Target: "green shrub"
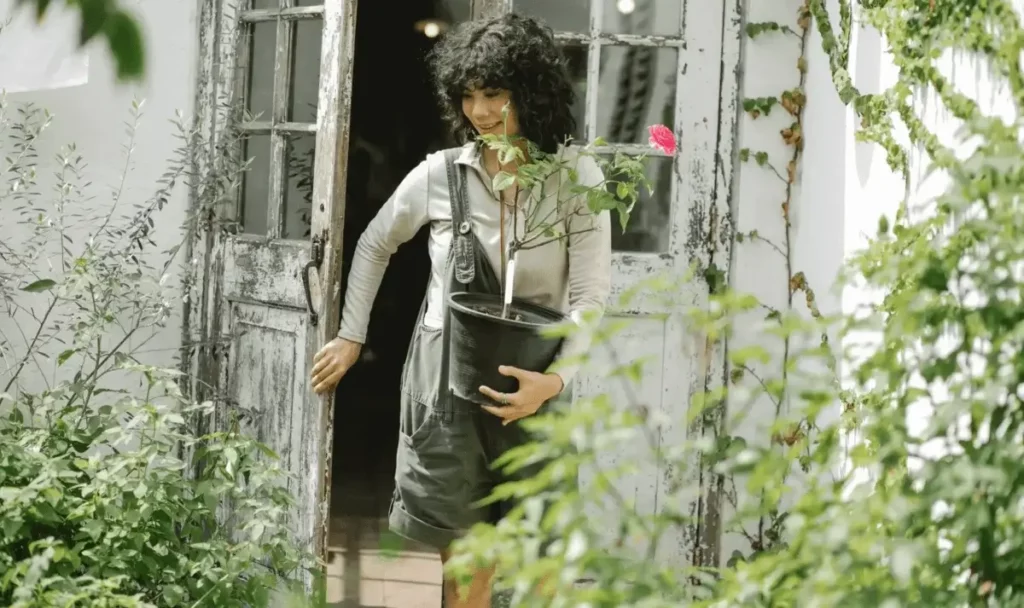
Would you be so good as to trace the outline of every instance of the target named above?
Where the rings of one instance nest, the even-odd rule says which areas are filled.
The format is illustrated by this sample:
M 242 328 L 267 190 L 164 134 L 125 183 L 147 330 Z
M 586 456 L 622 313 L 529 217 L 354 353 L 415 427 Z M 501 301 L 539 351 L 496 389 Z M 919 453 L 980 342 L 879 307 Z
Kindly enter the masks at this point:
M 173 278 L 180 245 L 155 252 L 154 231 L 165 205 L 185 186 L 204 193 L 205 200 L 220 201 L 240 179 L 246 165 L 232 165 L 227 154 L 202 174 L 192 172 L 192 157 L 203 141 L 200 132 L 180 126 L 181 143 L 150 198 L 129 204 L 128 175 L 114 188 L 108 205 L 87 178 L 84 160 L 74 147 L 64 148 L 52 162 L 40 163 L 38 149 L 52 117 L 31 105 L 15 108 L 0 99 L 0 144 L 6 156 L 0 179 L 0 206 L 4 210 L 6 239 L 0 242 L 0 299 L 10 322 L 0 334 L 0 533 L 0 605 L 19 607 L 171 606 L 264 607 L 272 593 L 296 586 L 310 561 L 292 545 L 285 519 L 292 503 L 274 453 L 226 424 L 212 425 L 213 405 L 191 403 L 181 389 L 190 385 L 179 372 L 145 362 L 158 333 L 174 325 L 188 271 Z M 187 220 L 182 234 L 166 234 L 167 240 L 192 238 L 204 211 Z M 140 119 L 142 104 L 134 104 L 128 134 L 130 143 Z M 221 516 L 229 502 L 235 515 L 229 527 Z M 131 167 L 132 144 L 128 143 L 124 167 Z M 198 435 L 196 428 L 219 429 Z

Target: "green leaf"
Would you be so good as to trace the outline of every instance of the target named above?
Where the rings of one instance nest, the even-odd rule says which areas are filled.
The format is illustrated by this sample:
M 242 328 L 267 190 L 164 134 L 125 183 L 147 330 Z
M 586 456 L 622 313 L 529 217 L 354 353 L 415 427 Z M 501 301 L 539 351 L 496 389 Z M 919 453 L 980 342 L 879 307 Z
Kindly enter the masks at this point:
M 104 29 L 108 16 L 108 4 L 107 0 L 78 0 L 81 15 L 80 20 L 79 45 L 85 45 Z
M 22 288 L 22 291 L 29 292 L 42 292 L 51 289 L 58 284 L 52 279 L 41 279 Z
M 180 605 L 186 593 L 185 589 L 179 585 L 176 584 L 164 585 L 162 595 L 168 606 L 175 606 Z
M 495 175 L 492 181 L 492 188 L 495 193 L 499 193 L 514 184 L 516 179 L 515 175 L 509 173 L 504 171 L 502 171 Z
M 499 151 L 499 162 L 503 165 L 507 165 L 515 162 L 519 154 L 518 155 L 519 149 L 512 145 L 508 145 Z
M 72 356 L 77 352 L 77 349 L 69 349 L 64 351 L 58 356 L 57 361 L 58 367 L 62 365 Z
M 122 11 L 117 11 L 108 18 L 105 28 L 106 37 L 110 48 L 115 60 L 118 78 L 123 79 L 135 79 L 143 75 L 145 60 L 145 53 L 143 41 L 139 26 L 131 16 Z
M 37 21 L 41 21 L 45 14 L 51 1 L 52 0 L 34 0 L 36 5 L 36 15 Z

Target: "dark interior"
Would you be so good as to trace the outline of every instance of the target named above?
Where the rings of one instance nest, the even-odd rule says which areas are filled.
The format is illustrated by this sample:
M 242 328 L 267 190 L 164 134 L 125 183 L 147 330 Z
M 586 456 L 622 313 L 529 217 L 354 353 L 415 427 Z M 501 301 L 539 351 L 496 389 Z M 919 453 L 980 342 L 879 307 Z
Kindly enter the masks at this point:
M 451 22 L 444 5 L 435 0 L 406 0 L 398 2 L 359 2 L 358 11 L 344 239 L 342 294 L 346 288 L 351 259 L 360 235 L 406 174 L 432 151 L 451 145 L 439 116 L 429 83 L 425 56 L 435 42 L 413 27 L 421 19 L 435 18 Z M 399 411 L 400 380 L 403 362 L 429 276 L 426 227 L 392 257 L 376 299 L 361 360 L 338 385 L 335 404 L 332 497 L 332 516 L 385 516 L 392 491 Z

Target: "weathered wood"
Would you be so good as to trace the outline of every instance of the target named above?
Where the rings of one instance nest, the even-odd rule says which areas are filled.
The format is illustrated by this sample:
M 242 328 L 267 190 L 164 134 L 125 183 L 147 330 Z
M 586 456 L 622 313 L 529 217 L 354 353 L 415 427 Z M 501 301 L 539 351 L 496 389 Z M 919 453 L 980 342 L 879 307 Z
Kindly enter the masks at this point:
M 219 221 L 241 218 L 241 192 L 230 193 L 230 202 L 210 210 L 209 228 L 197 248 L 203 256 L 202 300 L 191 305 L 190 335 L 200 334 L 207 342 L 227 345 L 209 349 L 193 367 L 201 372 L 199 384 L 210 388 L 205 394 L 218 399 L 215 424 L 226 424 L 233 414 L 243 413 L 244 428 L 281 454 L 283 466 L 296 477 L 288 487 L 297 504 L 290 521 L 297 545 L 318 555 L 325 562 L 328 507 L 332 398 L 319 399 L 309 387 L 308 372 L 313 355 L 337 330 L 349 106 L 356 0 L 334 1 L 329 6 L 293 7 L 294 0 L 281 0 L 281 9 L 250 11 L 251 1 L 206 0 L 201 27 L 211 39 L 204 50 L 197 105 L 211 139 L 209 159 L 219 154 L 241 155 L 241 149 L 223 150 L 229 133 L 272 134 L 271 175 L 254 175 L 249 179 L 270 179 L 267 235 L 240 235 L 220 228 Z M 317 144 L 314 183 L 313 234 L 327 241 L 327 254 L 313 279 L 314 304 L 324 321 L 312 329 L 301 277 L 312 250 L 308 241 L 281 240 L 286 180 L 287 136 L 298 133 L 317 133 Z M 317 124 L 292 123 L 288 120 L 295 20 L 324 18 Z M 268 121 L 240 124 L 235 110 L 245 100 L 252 36 L 242 36 L 254 23 L 277 20 L 272 110 Z M 222 518 L 231 522 L 230 504 L 220 511 Z
M 287 121 L 292 90 L 293 75 L 292 71 L 294 46 L 295 22 L 278 18 L 277 22 L 271 119 L 272 124 L 277 124 Z M 284 208 L 288 183 L 287 168 L 288 140 L 286 135 L 280 132 L 271 132 L 270 170 L 267 209 L 267 239 L 280 238 L 284 230 Z M 293 7 L 295 0 L 280 0 L 282 11 Z
M 471 0 L 471 19 L 482 19 L 505 14 L 511 11 L 512 7 L 512 0 Z
M 718 147 L 715 162 L 715 185 L 713 203 L 715 213 L 711 215 L 707 226 L 709 257 L 711 263 L 721 274 L 719 280 L 722 285 L 729 285 L 734 237 L 733 219 L 734 215 L 734 182 L 738 168 L 738 126 L 742 105 L 740 97 L 740 71 L 746 37 L 743 0 L 725 0 L 721 56 Z M 719 567 L 721 559 L 723 478 L 712 471 L 706 463 L 701 466 L 704 492 L 700 528 L 697 537 L 698 541 L 693 561 L 700 566 Z M 725 341 L 718 341 L 712 344 L 704 385 L 708 391 L 726 385 L 728 380 L 726 363 L 727 347 Z M 724 403 L 710 412 L 702 430 L 704 434 L 715 434 L 721 427 L 726 412 Z
M 200 203 L 202 185 L 195 177 L 188 185 L 188 206 L 186 217 L 196 223 L 196 231 L 188 237 L 185 246 L 186 269 L 193 274 L 183 295 L 181 331 L 180 370 L 186 380 L 182 388 L 185 398 L 200 402 L 205 400 L 207 396 L 199 374 L 209 349 L 205 325 L 204 288 L 208 274 L 209 253 L 208 232 L 199 229 L 202 221 Z M 205 134 L 213 131 L 216 89 L 213 76 L 214 68 L 212 59 L 215 55 L 218 38 L 216 29 L 218 6 L 215 0 L 202 0 L 199 5 L 198 18 L 198 70 L 194 102 L 193 129 Z M 190 160 L 192 176 L 204 175 L 210 164 L 213 151 L 212 144 L 196 150 Z M 180 456 L 185 463 L 191 461 L 193 450 L 182 450 Z M 192 420 L 193 431 L 199 433 L 204 431 L 199 420 Z
M 313 528 L 305 523 L 312 520 L 317 508 L 315 490 L 310 485 L 309 471 L 317 467 L 318 454 L 306 446 L 319 442 L 309 434 L 316 430 L 315 411 L 307 405 L 308 384 L 307 330 L 305 310 L 270 307 L 260 303 L 237 302 L 228 298 L 222 305 L 222 326 L 231 328 L 233 334 L 221 366 L 222 374 L 219 384 L 223 391 L 223 405 L 217 411 L 217 428 L 229 428 L 237 420 L 240 432 L 269 446 L 279 457 L 278 465 L 290 475 L 285 488 L 296 501 L 287 519 L 297 546 L 309 547 Z M 223 515 L 232 531 L 245 522 L 235 521 L 233 511 L 229 507 Z
M 339 0 L 326 5 L 322 46 L 313 183 L 311 235 L 322 240 L 325 257 L 316 277 L 320 293 L 314 301 L 321 320 L 315 331 L 309 332 L 307 350 L 311 356 L 336 335 L 340 316 L 340 293 L 343 240 L 346 200 L 347 165 L 349 144 L 357 0 Z M 318 433 L 315 443 L 319 458 L 317 469 L 308 473 L 314 476 L 319 508 L 313 523 L 316 527 L 314 550 L 326 563 L 333 429 L 333 393 L 318 399 L 316 426 Z
M 275 123 L 268 121 L 252 121 L 239 126 L 239 128 L 242 132 L 255 135 L 276 133 L 287 134 L 315 134 L 317 131 L 317 125 L 313 123 L 285 122 Z
M 735 112 L 736 82 L 734 74 L 739 58 L 739 32 L 734 21 L 736 0 L 720 0 L 714 4 L 688 0 L 683 5 L 682 26 L 687 45 L 681 53 L 677 85 L 677 127 L 682 143 L 677 164 L 678 209 L 681 221 L 673 222 L 672 247 L 687 264 L 693 263 L 702 275 L 719 264 L 728 264 L 728 258 L 722 259 L 721 226 L 729 217 L 727 184 L 719 180 L 722 153 L 732 157 L 735 118 L 724 119 L 724 113 Z M 690 513 L 698 518 L 696 523 L 667 540 L 665 557 L 671 561 L 700 564 L 709 559 L 717 561 L 717 527 L 707 528 L 702 521 L 711 506 L 717 514 L 717 506 L 706 503 L 709 474 L 702 464 L 685 471 L 664 471 L 662 500 L 671 500 L 671 487 L 699 487 L 702 495 L 691 503 Z M 689 338 L 695 346 L 686 403 L 662 436 L 665 442 L 676 443 L 704 433 L 707 417 L 687 415 L 690 407 L 702 402 L 694 399 L 717 384 L 722 367 L 720 346 L 697 330 Z M 694 304 L 708 306 L 709 283 L 701 276 L 693 282 Z M 685 424 L 688 417 L 694 419 L 692 424 Z
M 593 141 L 598 137 L 597 127 L 598 105 L 599 96 L 598 92 L 601 61 L 601 44 L 595 39 L 601 34 L 603 19 L 604 0 L 591 0 L 590 27 L 590 35 L 591 39 L 588 45 L 588 55 L 584 120 L 584 136 L 587 141 Z
M 288 21 L 309 20 L 320 19 L 324 17 L 325 9 L 325 5 L 318 5 L 316 6 L 306 6 L 283 8 L 277 8 L 246 10 L 241 13 L 241 20 L 246 23 L 253 23 L 275 21 L 279 19 Z
M 603 146 L 595 146 L 591 149 L 598 154 L 613 154 L 616 152 L 621 152 L 625 154 L 634 155 L 645 154 L 649 157 L 658 158 L 667 158 L 671 156 L 658 149 L 652 149 L 648 143 L 624 143 L 608 142 L 608 144 Z
M 587 33 L 565 32 L 555 32 L 555 39 L 561 43 L 584 45 L 594 43 L 604 46 L 614 45 L 668 48 L 680 48 L 686 45 L 685 39 L 677 36 L 618 34 L 600 33 Z
M 197 117 L 208 132 L 209 144 L 204 155 L 197 157 L 196 175 L 203 175 L 214 165 L 224 143 L 232 116 L 230 105 L 236 97 L 239 53 L 243 37 L 238 18 L 239 12 L 249 6 L 249 1 L 205 0 L 199 27 L 210 36 L 209 43 L 201 47 L 200 82 L 196 100 Z M 195 396 L 200 401 L 214 400 L 217 396 L 220 356 L 216 344 L 220 334 L 220 318 L 217 313 L 220 294 L 223 260 L 223 235 L 216 227 L 216 221 L 236 219 L 238 192 L 229 193 L 230 205 L 219 204 L 214 209 L 207 194 L 194 188 L 191 193 L 190 213 L 203 215 L 204 231 L 192 257 L 201 257 L 197 279 L 198 298 L 188 304 L 195 309 L 190 315 L 190 334 L 204 346 L 199 348 L 193 369 L 197 389 Z
M 280 240 L 268 241 L 259 235 L 243 235 L 230 236 L 223 244 L 224 261 L 222 285 L 222 301 L 245 301 L 262 303 L 269 306 L 280 306 L 302 309 L 307 308 L 301 281 L 302 270 L 309 258 L 310 246 L 306 241 Z

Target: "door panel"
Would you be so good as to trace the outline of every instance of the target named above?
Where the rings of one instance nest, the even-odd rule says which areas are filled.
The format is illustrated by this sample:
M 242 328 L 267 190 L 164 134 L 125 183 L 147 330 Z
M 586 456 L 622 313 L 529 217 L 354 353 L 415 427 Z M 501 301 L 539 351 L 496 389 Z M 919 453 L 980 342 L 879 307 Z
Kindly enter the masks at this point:
M 217 155 L 238 155 L 240 160 L 254 160 L 234 198 L 214 205 L 215 216 L 200 248 L 203 255 L 203 298 L 198 315 L 189 313 L 190 332 L 213 346 L 202 350 L 195 364 L 205 388 L 196 392 L 217 401 L 216 424 L 223 427 L 237 416 L 242 427 L 277 452 L 282 467 L 294 477 L 287 487 L 297 504 L 289 522 L 298 545 L 326 561 L 333 396 L 319 398 L 308 384 L 313 354 L 336 334 L 339 311 L 338 300 L 356 0 L 333 0 L 320 4 L 290 0 L 204 0 L 201 42 L 212 36 L 215 42 L 203 45 L 209 80 L 198 83 L 200 120 L 211 128 L 210 156 L 197 163 L 215 163 Z M 227 505 L 223 516 L 231 523 L 231 507 Z
M 302 271 L 310 256 L 310 245 L 303 241 L 267 241 L 263 238 L 247 235 L 238 235 L 224 239 L 224 261 L 222 299 L 226 302 L 244 301 L 275 306 L 282 306 L 304 311 L 306 303 L 302 282 Z
M 317 478 L 319 457 L 316 447 L 320 442 L 306 436 L 309 429 L 316 429 L 315 408 L 308 407 L 306 396 L 308 382 L 304 371 L 307 367 L 307 324 L 305 311 L 300 309 L 278 308 L 243 302 L 228 302 L 225 313 L 224 326 L 232 328 L 235 333 L 225 362 L 223 384 L 226 388 L 226 399 L 235 405 L 234 411 L 221 410 L 222 415 L 238 414 L 239 430 L 265 444 L 280 457 L 279 465 L 292 476 L 287 483 L 287 490 L 297 501 L 289 517 L 296 540 L 301 545 L 311 544 L 311 528 L 300 523 L 315 520 L 317 504 L 313 487 L 309 487 L 309 480 Z M 226 429 L 232 420 L 218 420 L 218 426 Z

